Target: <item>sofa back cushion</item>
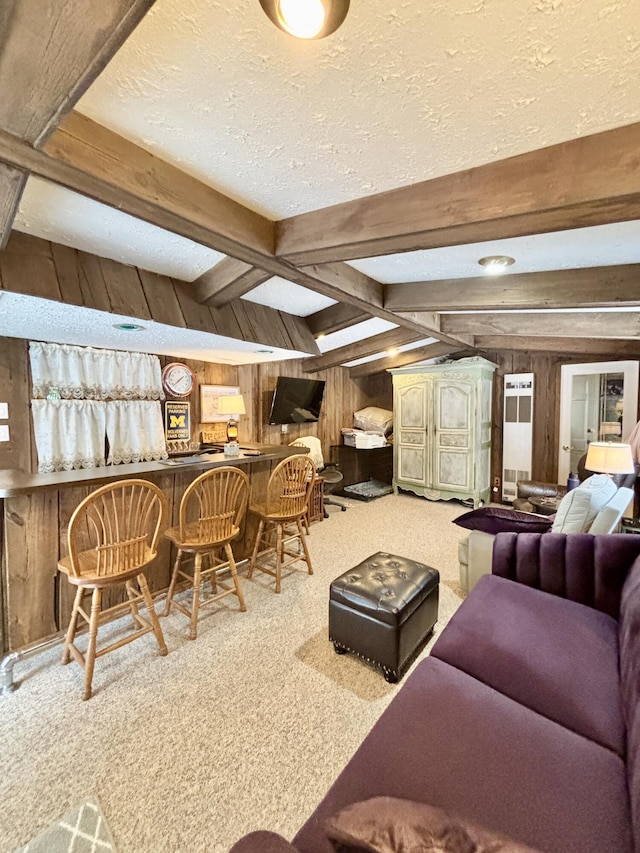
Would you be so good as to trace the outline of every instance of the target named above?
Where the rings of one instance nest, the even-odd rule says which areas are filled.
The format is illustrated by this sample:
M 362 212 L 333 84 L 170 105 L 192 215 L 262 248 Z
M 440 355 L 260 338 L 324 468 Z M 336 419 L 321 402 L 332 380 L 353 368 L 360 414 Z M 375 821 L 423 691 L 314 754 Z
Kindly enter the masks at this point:
M 596 474 L 586 480 L 578 487 L 567 493 L 560 502 L 552 528 L 552 532 L 559 533 L 582 533 L 588 531 L 600 511 L 613 497 L 617 493 L 617 488 L 612 479 L 604 474 Z
M 614 532 L 623 515 L 634 495 L 633 489 L 620 487 L 608 503 L 604 505 L 595 518 L 588 532 L 594 534 L 606 534 Z
M 627 757 L 628 779 L 634 835 L 635 839 L 640 839 L 640 557 L 638 557 L 631 568 L 624 585 L 621 598 L 619 638 L 620 651 L 621 690 L 623 715 L 627 732 Z

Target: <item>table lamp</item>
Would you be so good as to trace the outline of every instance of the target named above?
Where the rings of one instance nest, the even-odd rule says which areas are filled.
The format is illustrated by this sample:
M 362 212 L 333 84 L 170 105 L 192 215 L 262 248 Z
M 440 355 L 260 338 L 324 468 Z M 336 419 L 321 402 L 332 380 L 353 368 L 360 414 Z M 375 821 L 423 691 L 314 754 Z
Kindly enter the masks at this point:
M 630 444 L 602 441 L 604 442 L 591 442 L 588 446 L 585 468 L 591 471 L 613 475 L 618 474 L 634 473 L 635 467 Z
M 238 434 L 238 426 L 237 421 L 240 415 L 246 414 L 243 395 L 230 395 L 218 397 L 218 412 L 222 415 L 228 415 L 227 428 L 227 443 L 237 442 Z

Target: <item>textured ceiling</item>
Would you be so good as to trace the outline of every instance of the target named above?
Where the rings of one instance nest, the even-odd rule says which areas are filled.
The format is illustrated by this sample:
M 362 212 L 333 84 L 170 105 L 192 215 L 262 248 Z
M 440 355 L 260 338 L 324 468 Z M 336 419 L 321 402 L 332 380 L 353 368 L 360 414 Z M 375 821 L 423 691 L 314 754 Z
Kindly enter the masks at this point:
M 420 0 L 353 0 L 345 24 L 326 40 L 302 42 L 279 31 L 267 20 L 257 0 L 216 3 L 209 0 L 159 0 L 79 103 L 77 110 L 253 209 L 277 219 L 424 180 L 640 120 L 640 17 L 636 0 L 436 0 L 427 4 Z M 16 225 L 17 229 L 190 282 L 220 260 L 220 254 L 44 182 L 29 179 Z M 352 265 L 385 282 L 455 278 L 481 274 L 477 258 L 495 252 L 516 256 L 514 272 L 638 262 L 638 223 L 620 225 L 356 261 Z M 305 316 L 332 302 L 275 277 L 245 298 Z M 358 327 L 340 333 L 339 343 L 325 339 L 323 347 L 345 345 L 362 337 Z
M 152 353 L 199 360 L 237 365 L 293 359 L 306 354 L 272 347 L 266 350 L 260 345 L 198 331 L 169 326 L 147 320 L 139 321 L 134 318 L 24 295 L 0 291 L 0 326 L 3 336 L 45 341 Z M 143 330 L 133 332 L 115 329 L 113 324 L 137 322 L 144 326 Z
M 508 273 L 513 274 L 562 269 L 573 269 L 616 264 L 640 264 L 640 220 L 614 224 L 456 246 L 370 258 L 349 262 L 354 267 L 380 281 L 387 283 L 485 276 L 485 269 L 477 263 L 480 258 L 492 255 L 505 255 L 515 258 L 515 263 L 508 268 Z
M 159 0 L 80 102 L 77 109 L 246 204 L 277 219 L 444 174 L 639 120 L 638 80 L 640 21 L 636 0 L 414 0 L 391 4 L 386 0 L 354 0 L 343 27 L 326 40 L 303 42 L 281 32 L 270 23 L 256 0 L 214 3 L 209 0 Z
M 14 225 L 16 229 L 38 237 L 158 273 L 175 277 L 187 281 L 192 281 L 221 260 L 225 255 L 187 239 L 49 182 L 31 176 L 28 180 Z

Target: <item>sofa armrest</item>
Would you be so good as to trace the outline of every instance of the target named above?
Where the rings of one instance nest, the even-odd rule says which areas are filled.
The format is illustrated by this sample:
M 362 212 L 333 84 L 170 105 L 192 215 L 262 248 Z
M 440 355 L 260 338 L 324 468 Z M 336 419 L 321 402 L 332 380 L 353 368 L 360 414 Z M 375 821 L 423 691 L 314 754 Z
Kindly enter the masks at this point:
M 499 533 L 494 539 L 492 569 L 494 574 L 585 605 L 605 613 L 617 619 L 619 614 L 621 591 L 627 575 L 634 562 L 640 555 L 640 536 L 620 534 L 603 535 L 548 533 Z
M 234 844 L 229 853 L 299 853 L 298 849 L 276 833 L 267 831 L 256 831 L 246 835 Z
M 532 480 L 519 480 L 516 485 L 517 487 L 517 497 L 520 499 L 527 499 L 531 497 L 562 497 L 566 492 L 566 487 L 558 484 L 553 484 Z

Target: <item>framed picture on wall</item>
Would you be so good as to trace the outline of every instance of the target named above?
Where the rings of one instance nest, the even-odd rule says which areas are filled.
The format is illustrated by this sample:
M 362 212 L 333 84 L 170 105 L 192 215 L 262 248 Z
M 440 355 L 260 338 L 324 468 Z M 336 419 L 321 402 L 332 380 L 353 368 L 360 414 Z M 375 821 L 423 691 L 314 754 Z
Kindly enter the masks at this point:
M 200 385 L 200 422 L 207 423 L 225 422 L 229 420 L 229 415 L 220 414 L 218 410 L 218 401 L 221 396 L 240 395 L 240 389 L 236 386 L 214 385 Z

